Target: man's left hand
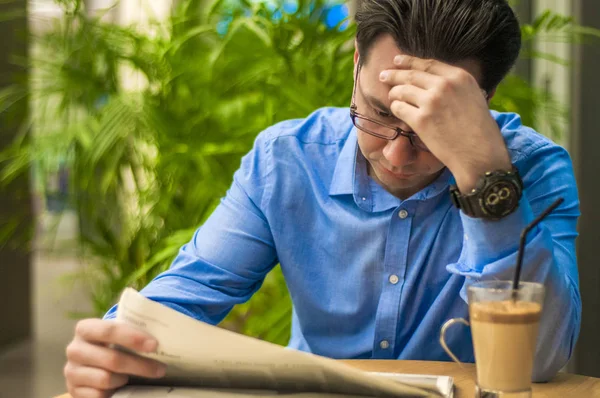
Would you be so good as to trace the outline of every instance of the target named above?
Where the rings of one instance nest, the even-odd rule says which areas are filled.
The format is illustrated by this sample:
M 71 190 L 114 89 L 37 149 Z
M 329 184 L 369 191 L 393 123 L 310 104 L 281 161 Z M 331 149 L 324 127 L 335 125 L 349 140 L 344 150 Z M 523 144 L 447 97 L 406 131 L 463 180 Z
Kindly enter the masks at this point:
M 464 69 L 431 59 L 424 59 L 403 55 L 393 59 L 397 69 L 386 70 L 381 73 L 380 80 L 392 86 L 389 95 L 391 110 L 396 117 L 408 124 L 435 156 L 450 169 L 456 180 L 459 190 L 464 193 L 470 192 L 475 186 L 479 178 L 488 171 L 499 170 L 511 170 L 511 160 L 503 138 L 498 126 L 489 111 L 487 100 L 474 77 Z

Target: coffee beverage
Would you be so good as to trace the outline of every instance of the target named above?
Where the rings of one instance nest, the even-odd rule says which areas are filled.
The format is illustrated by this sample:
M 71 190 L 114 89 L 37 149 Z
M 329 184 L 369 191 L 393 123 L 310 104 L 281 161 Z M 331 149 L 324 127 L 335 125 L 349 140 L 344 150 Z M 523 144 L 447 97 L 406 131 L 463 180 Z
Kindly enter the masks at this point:
M 521 391 L 530 388 L 534 356 L 539 323 L 542 308 L 540 303 L 528 301 L 510 300 L 473 302 L 469 307 L 477 373 L 478 384 L 481 389 L 500 391 Z
M 530 398 L 532 394 L 531 383 L 537 337 L 545 290 L 542 284 L 530 282 L 520 282 L 515 290 L 512 281 L 485 281 L 471 284 L 467 289 L 468 300 L 469 320 L 462 318 L 453 318 L 443 324 L 440 335 L 440 344 L 454 361 L 461 363 L 446 344 L 445 335 L 448 329 L 458 323 L 471 327 L 473 340 L 477 377 L 477 384 L 475 394 L 476 398 Z

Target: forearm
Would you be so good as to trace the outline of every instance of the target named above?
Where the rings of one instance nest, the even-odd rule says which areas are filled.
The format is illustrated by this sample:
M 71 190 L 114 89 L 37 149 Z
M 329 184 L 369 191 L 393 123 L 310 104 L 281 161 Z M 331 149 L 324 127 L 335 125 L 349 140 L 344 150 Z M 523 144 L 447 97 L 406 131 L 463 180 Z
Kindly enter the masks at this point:
M 202 280 L 208 273 L 198 270 L 197 279 L 193 280 L 181 276 L 171 270 L 162 274 L 141 290 L 140 293 L 151 300 L 158 302 L 190 317 L 211 324 L 216 325 L 227 315 L 234 305 L 247 301 L 257 289 L 259 285 L 254 283 L 257 287 L 243 292 L 227 289 L 227 287 L 211 286 L 208 279 Z M 105 314 L 104 319 L 111 319 L 116 318 L 117 304 Z M 197 265 L 193 268 L 203 268 Z
M 551 266 L 545 278 L 545 285 L 546 289 L 543 312 L 539 329 L 533 375 L 533 380 L 540 382 L 549 380 L 567 363 L 573 352 L 579 333 L 581 318 L 581 303 L 578 286 L 557 266 Z

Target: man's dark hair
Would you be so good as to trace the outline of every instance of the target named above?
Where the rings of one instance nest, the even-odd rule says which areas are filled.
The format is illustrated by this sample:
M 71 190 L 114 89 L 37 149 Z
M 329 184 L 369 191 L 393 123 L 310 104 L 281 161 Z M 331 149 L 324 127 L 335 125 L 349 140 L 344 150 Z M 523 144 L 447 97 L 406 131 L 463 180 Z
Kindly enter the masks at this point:
M 489 92 L 497 86 L 515 64 L 521 47 L 521 36 L 519 23 L 513 11 L 505 0 L 359 0 L 355 17 L 357 24 L 357 44 L 363 65 L 368 61 L 369 51 L 376 40 L 383 34 L 390 34 L 394 39 L 399 49 L 408 54 L 422 58 L 431 58 L 452 64 L 462 60 L 475 59 L 479 61 L 482 73 L 482 88 Z

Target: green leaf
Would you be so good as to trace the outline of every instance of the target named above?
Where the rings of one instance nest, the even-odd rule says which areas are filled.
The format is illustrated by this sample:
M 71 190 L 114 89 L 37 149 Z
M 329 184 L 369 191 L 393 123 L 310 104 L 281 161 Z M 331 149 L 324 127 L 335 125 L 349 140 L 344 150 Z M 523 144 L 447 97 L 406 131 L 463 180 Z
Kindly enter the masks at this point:
M 186 32 L 183 36 L 177 37 L 176 41 L 168 45 L 166 51 L 174 54 L 181 50 L 181 47 L 188 42 L 193 39 L 208 33 L 215 33 L 215 28 L 209 25 L 207 26 L 198 26 L 191 29 Z
M 570 66 L 570 61 L 559 56 L 555 55 L 551 53 L 540 51 L 522 51 L 522 57 L 540 59 L 546 60 L 556 64 L 561 65 L 566 67 Z

